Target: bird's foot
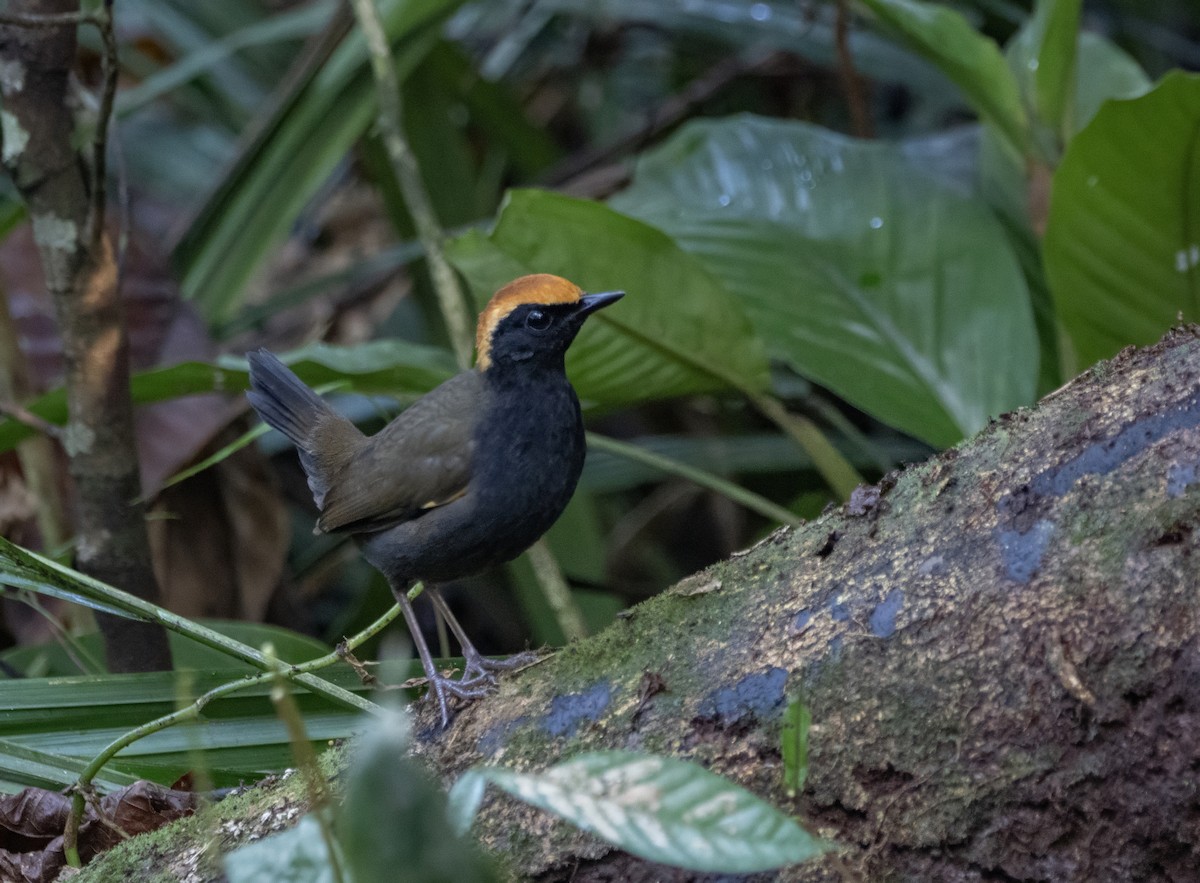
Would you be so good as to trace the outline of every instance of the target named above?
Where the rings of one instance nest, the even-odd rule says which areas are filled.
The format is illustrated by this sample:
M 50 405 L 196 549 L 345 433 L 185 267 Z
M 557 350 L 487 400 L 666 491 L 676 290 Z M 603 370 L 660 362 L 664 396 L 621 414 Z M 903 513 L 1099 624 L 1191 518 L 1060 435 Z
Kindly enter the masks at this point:
M 439 708 L 443 730 L 448 727 L 452 716 L 451 709 L 451 699 L 457 699 L 466 702 L 473 701 L 483 698 L 494 688 L 494 678 L 490 679 L 480 674 L 470 675 L 465 670 L 461 678 L 452 678 L 438 673 L 426 677 L 426 683 L 429 689 L 428 696 L 436 700 Z
M 520 669 L 537 661 L 540 657 L 536 651 L 524 651 L 505 658 L 497 659 L 486 657 L 471 648 L 464 648 L 464 667 L 462 681 L 472 684 L 479 682 L 496 685 L 498 673 Z

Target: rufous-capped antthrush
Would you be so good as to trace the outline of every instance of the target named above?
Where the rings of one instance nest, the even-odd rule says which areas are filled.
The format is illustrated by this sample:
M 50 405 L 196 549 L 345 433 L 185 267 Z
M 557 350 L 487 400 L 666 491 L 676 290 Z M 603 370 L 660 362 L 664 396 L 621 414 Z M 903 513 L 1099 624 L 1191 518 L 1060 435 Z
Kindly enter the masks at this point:
M 520 277 L 497 291 L 478 318 L 476 367 L 451 378 L 412 404 L 379 432 L 369 437 L 327 404 L 266 349 L 250 353 L 250 402 L 263 419 L 294 442 L 320 514 L 316 531 L 350 533 L 359 541 L 365 559 L 385 575 L 403 612 L 445 727 L 451 698 L 478 699 L 495 684 L 495 673 L 511 666 L 512 660 L 487 659 L 475 649 L 435 586 L 515 558 L 548 530 L 571 498 L 583 467 L 585 444 L 579 401 L 565 374 L 564 356 L 588 315 L 622 298 L 622 291 L 587 294 L 565 279 L 545 273 Z M 418 581 L 425 583 L 429 595 L 462 647 L 466 666 L 457 680 L 437 671 L 406 593 Z

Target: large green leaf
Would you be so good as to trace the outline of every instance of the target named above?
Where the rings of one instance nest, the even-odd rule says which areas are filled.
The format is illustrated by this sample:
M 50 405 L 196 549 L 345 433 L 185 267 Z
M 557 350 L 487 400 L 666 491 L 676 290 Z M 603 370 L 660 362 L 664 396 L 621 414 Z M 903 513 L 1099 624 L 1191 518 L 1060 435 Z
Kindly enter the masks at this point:
M 186 296 L 193 297 L 210 320 L 227 320 L 240 303 L 246 282 L 375 117 L 376 93 L 361 35 L 355 30 L 345 36 L 327 58 L 320 58 L 302 76 L 294 78 L 272 117 L 266 120 L 232 169 L 220 181 L 175 251 Z M 401 76 L 409 73 L 437 37 L 437 26 L 461 0 L 418 0 L 406 3 L 392 1 L 382 4 L 381 12 Z
M 596 203 L 534 189 L 511 192 L 490 235 L 473 231 L 453 241 L 449 257 L 468 280 L 480 306 L 498 288 L 519 275 L 538 272 L 561 274 L 590 291 L 624 289 L 628 295 L 618 304 L 591 317 L 568 354 L 568 372 L 582 399 L 603 406 L 617 406 L 650 399 L 732 388 L 761 391 L 767 384 L 767 367 L 762 348 L 745 315 L 716 278 L 660 231 Z
M 1166 76 L 1152 92 L 1134 100 L 1105 103 L 1088 127 L 1073 138 L 1055 175 L 1044 247 L 1046 271 L 1061 319 L 1083 367 L 1110 356 L 1123 346 L 1155 342 L 1181 313 L 1186 320 L 1200 320 L 1200 149 L 1200 76 L 1175 72 Z
M 1024 153 L 1028 137 L 1028 121 L 1016 80 L 997 44 L 976 30 L 959 12 L 943 5 L 919 0 L 860 0 L 887 26 L 896 31 L 919 53 L 931 61 L 960 88 L 980 117 L 996 126 L 1019 152 Z
M 86 760 L 48 752 L 36 747 L 25 746 L 5 738 L 0 738 L 0 793 L 15 793 L 26 787 L 33 787 L 58 790 L 76 780 L 87 765 Z M 100 788 L 107 791 L 133 784 L 137 780 L 136 776 L 110 769 L 98 776 L 95 781 Z
M 182 696 L 193 698 L 220 685 L 246 677 L 245 669 L 228 668 L 188 673 L 169 672 L 0 680 L 0 790 L 14 790 L 23 785 L 64 788 L 77 777 L 83 766 L 119 736 L 151 720 L 175 711 Z M 283 769 L 293 762 L 288 735 L 269 698 L 270 684 L 260 684 L 212 701 L 204 708 L 202 721 L 162 730 L 125 748 L 107 767 L 99 783 L 105 786 L 126 784 L 130 775 L 169 784 L 201 760 L 207 773 L 220 785 L 231 785 Z M 330 739 L 346 738 L 363 727 L 361 713 L 339 709 L 316 695 L 299 690 L 294 697 L 304 716 L 308 736 L 322 749 Z M 366 690 L 349 666 L 339 665 L 321 672 L 325 680 L 359 693 Z M 378 674 L 387 683 L 401 683 L 411 671 L 410 661 L 388 662 Z
M 623 751 L 606 751 L 581 755 L 534 774 L 496 767 L 475 767 L 462 776 L 451 791 L 451 812 L 460 830 L 469 826 L 487 783 L 492 783 L 521 800 L 552 813 L 641 858 L 699 871 L 731 873 L 755 873 L 816 858 L 829 848 L 780 811 L 738 785 L 689 761 Z
M 945 446 L 982 427 L 989 417 L 1033 400 L 1039 354 L 1026 285 L 1000 225 L 980 201 L 925 173 L 893 145 L 850 139 L 810 125 L 742 116 L 724 120 L 692 123 L 642 161 L 632 186 L 611 201 L 618 208 L 658 226 L 705 263 L 739 297 L 770 353 L 882 420 L 934 445 Z

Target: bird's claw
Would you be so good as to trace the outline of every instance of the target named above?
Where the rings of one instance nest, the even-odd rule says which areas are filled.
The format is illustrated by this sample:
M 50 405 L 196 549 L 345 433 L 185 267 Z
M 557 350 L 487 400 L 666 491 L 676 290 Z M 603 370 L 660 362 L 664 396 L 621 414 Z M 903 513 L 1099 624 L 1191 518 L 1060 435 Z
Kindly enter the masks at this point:
M 473 701 L 485 697 L 492 689 L 493 684 L 478 676 L 469 678 L 464 673 L 463 677 L 456 679 L 439 674 L 426 679 L 430 696 L 434 697 L 438 703 L 443 730 L 448 727 L 451 719 L 451 699 Z
M 533 651 L 525 651 L 506 658 L 496 659 L 485 657 L 474 651 L 464 657 L 464 670 L 457 679 L 438 673 L 426 679 L 430 694 L 438 703 L 443 729 L 447 728 L 452 717 L 451 700 L 473 701 L 484 697 L 497 686 L 497 673 L 518 669 L 537 660 L 539 655 Z
M 524 651 L 505 658 L 497 659 L 486 657 L 476 652 L 467 653 L 464 649 L 464 668 L 462 680 L 473 683 L 481 680 L 492 685 L 497 684 L 497 673 L 516 670 L 535 662 L 539 657 L 535 651 Z

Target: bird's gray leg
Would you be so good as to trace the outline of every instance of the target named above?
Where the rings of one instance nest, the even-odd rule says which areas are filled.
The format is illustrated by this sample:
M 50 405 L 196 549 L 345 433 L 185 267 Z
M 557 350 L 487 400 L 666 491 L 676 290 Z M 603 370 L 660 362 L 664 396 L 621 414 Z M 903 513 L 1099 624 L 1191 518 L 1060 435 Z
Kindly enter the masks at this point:
M 437 670 L 433 659 L 415 616 L 412 606 L 405 591 L 397 591 L 393 586 L 393 593 L 400 607 L 418 653 L 430 690 L 430 695 L 435 696 L 439 707 L 443 729 L 448 727 L 450 719 L 450 696 L 466 700 L 480 699 L 488 693 L 490 683 L 478 677 L 471 679 L 464 676 L 460 681 L 444 676 Z
M 484 656 L 478 652 L 453 614 L 449 606 L 435 587 L 425 587 L 430 599 L 460 644 L 465 664 L 461 682 L 471 685 L 481 681 L 494 685 L 496 681 L 496 673 L 520 668 L 537 660 L 538 656 L 535 651 L 525 651 L 503 659 L 492 659 Z

